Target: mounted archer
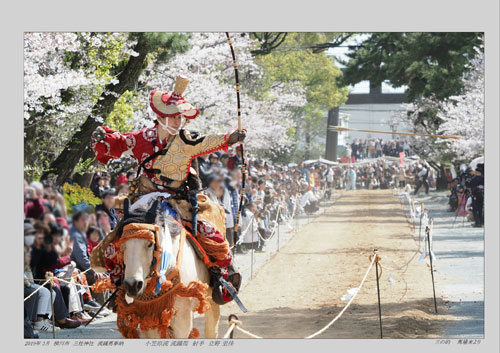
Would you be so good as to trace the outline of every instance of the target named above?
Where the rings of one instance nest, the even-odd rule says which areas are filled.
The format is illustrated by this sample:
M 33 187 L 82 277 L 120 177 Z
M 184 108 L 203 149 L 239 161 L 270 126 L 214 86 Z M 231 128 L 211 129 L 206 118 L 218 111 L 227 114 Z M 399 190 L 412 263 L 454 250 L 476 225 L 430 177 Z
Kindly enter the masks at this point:
M 118 158 L 125 152 L 131 153 L 139 163 L 144 175 L 152 181 L 155 189 L 160 190 L 168 188 L 175 189 L 181 189 L 189 183 L 200 182 L 196 172 L 196 157 L 202 155 L 221 150 L 227 151 L 227 147 L 245 139 L 245 131 L 236 130 L 232 133 L 215 135 L 201 136 L 197 133 L 189 131 L 183 128 L 191 120 L 196 118 L 199 114 L 199 110 L 186 101 L 182 95 L 189 81 L 187 78 L 178 75 L 173 93 L 156 90 L 152 91 L 150 97 L 150 107 L 158 115 L 153 128 L 145 128 L 139 131 L 121 134 L 105 126 L 98 127 L 93 133 L 91 147 L 95 151 L 97 159 L 105 165 L 112 158 Z M 195 168 L 191 169 L 192 161 Z M 132 194 L 139 189 L 133 189 Z M 142 173 L 138 173 L 139 178 Z
M 131 183 L 129 199 L 134 203 L 139 201 L 146 195 L 154 193 L 156 197 L 169 203 L 169 210 L 178 215 L 184 226 L 199 243 L 194 245 L 201 257 L 209 260 L 204 262 L 211 268 L 214 278 L 212 285 L 219 289 L 213 291 L 214 300 L 220 304 L 232 300 L 239 288 L 241 277 L 230 265 L 232 257 L 225 235 L 224 212 L 219 210 L 220 206 L 214 204 L 204 195 L 199 195 L 201 184 L 197 171 L 196 157 L 220 150 L 227 151 L 228 146 L 243 141 L 246 135 L 245 130 L 237 130 L 231 133 L 202 136 L 184 129 L 188 122 L 201 113 L 182 96 L 189 80 L 178 75 L 173 93 L 155 90 L 150 93 L 150 107 L 157 115 L 154 127 L 122 134 L 105 126 L 98 127 L 93 133 L 91 147 L 96 152 L 96 158 L 103 164 L 114 158 L 119 158 L 125 151 L 135 157 L 139 164 L 138 177 Z M 101 258 L 94 258 L 94 265 L 102 268 L 104 253 L 115 239 L 111 232 L 111 236 L 104 240 L 100 250 Z M 200 221 L 198 217 L 198 210 L 215 210 L 207 216 L 207 212 L 200 213 Z M 112 273 L 114 264 L 107 264 L 106 269 Z M 222 286 L 225 278 L 233 287 L 227 289 L 227 282 Z

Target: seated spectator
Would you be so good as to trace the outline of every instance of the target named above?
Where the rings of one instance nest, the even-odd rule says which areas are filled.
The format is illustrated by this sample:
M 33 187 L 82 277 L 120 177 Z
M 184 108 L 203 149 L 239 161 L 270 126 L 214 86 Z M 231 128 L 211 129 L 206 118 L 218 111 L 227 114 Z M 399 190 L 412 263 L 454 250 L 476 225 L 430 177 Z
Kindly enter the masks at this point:
M 70 256 L 73 250 L 73 242 L 68 236 L 63 242 L 63 227 L 56 222 L 52 222 L 48 224 L 50 231 L 50 235 L 52 246 L 57 255 L 57 260 L 53 266 L 48 267 L 44 268 L 44 271 L 49 271 L 54 273 L 58 270 L 71 263 Z
M 34 262 L 31 254 L 40 255 L 33 251 L 33 247 L 39 250 L 40 242 L 40 232 L 46 231 L 45 227 L 40 221 L 37 225 L 38 230 L 29 223 L 25 223 L 25 232 L 24 241 L 25 245 L 24 262 L 24 280 L 25 284 L 24 293 L 25 298 L 37 290 L 39 291 L 24 302 L 25 310 L 33 323 L 33 329 L 46 332 L 52 331 L 52 321 L 50 320 L 52 313 L 52 305 L 50 301 L 50 287 L 46 286 L 40 289 L 41 283 L 45 282 L 45 272 L 39 271 L 40 265 L 35 258 Z M 52 296 L 56 326 L 63 328 L 75 328 L 81 325 L 81 321 L 69 319 L 69 315 L 60 290 L 58 286 L 54 286 L 52 292 Z M 33 264 L 38 273 L 44 276 L 37 278 L 39 284 L 35 284 L 35 280 L 32 273 Z M 39 239 L 35 240 L 36 235 Z
M 49 227 L 40 221 L 35 221 L 34 226 L 35 230 L 33 243 L 31 247 L 31 259 L 30 266 L 35 279 L 41 279 L 45 278 L 46 269 L 54 267 L 57 263 L 58 259 L 58 255 L 54 249 Z
M 74 242 L 73 251 L 71 255 L 71 260 L 75 262 L 77 268 L 81 271 L 87 271 L 90 267 L 90 261 L 88 252 L 87 231 L 89 227 L 89 217 L 86 212 L 78 211 L 73 215 L 72 219 L 73 223 L 70 231 L 70 236 L 72 241 Z M 93 280 L 89 279 L 89 283 L 93 284 Z M 94 270 L 90 270 L 88 273 L 92 274 Z
M 309 187 L 307 192 L 301 197 L 299 202 L 299 206 L 304 209 L 305 212 L 309 214 L 313 213 L 319 210 L 319 205 L 318 207 L 319 202 L 318 198 L 314 195 L 314 192 L 313 192 L 311 187 Z
M 75 262 L 77 268 L 81 271 L 86 271 L 85 279 L 90 285 L 94 284 L 98 277 L 98 276 L 90 267 L 90 260 L 88 250 L 87 233 L 89 226 L 89 217 L 86 212 L 78 211 L 72 217 L 73 224 L 70 230 L 70 234 L 71 238 L 74 242 L 72 255 L 71 256 L 71 260 Z M 90 310 L 92 307 L 97 309 L 101 308 L 98 304 L 94 302 L 90 296 L 84 298 L 86 309 Z

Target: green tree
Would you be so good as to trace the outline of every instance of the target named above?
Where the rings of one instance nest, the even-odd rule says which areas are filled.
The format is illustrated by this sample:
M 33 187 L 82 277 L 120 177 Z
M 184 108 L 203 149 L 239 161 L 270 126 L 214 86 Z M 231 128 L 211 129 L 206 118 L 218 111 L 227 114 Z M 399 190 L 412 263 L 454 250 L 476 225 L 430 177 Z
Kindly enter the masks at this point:
M 285 41 L 287 37 L 290 33 L 286 32 L 252 32 L 251 36 L 259 41 L 259 47 L 252 51 L 252 55 L 264 55 L 269 54 L 274 51 L 292 51 L 310 49 L 315 53 L 323 52 L 325 49 L 338 47 L 352 37 L 354 33 L 317 32 L 308 32 L 294 33 L 295 37 L 295 41 Z
M 320 140 L 326 136 L 326 128 L 324 116 L 324 112 L 333 107 L 341 105 L 346 101 L 348 92 L 346 87 L 341 84 L 342 73 L 331 58 L 323 51 L 317 53 L 311 48 L 334 38 L 337 34 L 309 33 L 288 33 L 279 50 L 272 50 L 269 54 L 257 56 L 257 61 L 263 68 L 265 73 L 262 82 L 264 89 L 281 82 L 295 82 L 304 88 L 307 102 L 303 107 L 297 109 L 293 117 L 296 123 L 295 129 L 290 133 L 293 133 L 297 143 L 294 153 L 299 158 L 317 157 L 321 150 L 318 146 Z
M 462 78 L 470 59 L 474 56 L 476 47 L 482 42 L 481 34 L 472 32 L 421 32 L 415 33 L 393 32 L 374 33 L 347 55 L 350 59 L 344 63 L 346 67 L 344 74 L 345 84 L 355 84 L 364 80 L 370 80 L 373 84 L 377 85 L 388 79 L 394 87 L 408 86 L 407 95 L 409 101 L 414 101 L 421 97 L 434 97 L 441 100 L 460 93 L 463 88 Z
M 355 84 L 363 80 L 370 80 L 372 85 L 377 85 L 387 80 L 395 87 L 407 86 L 406 92 L 409 103 L 403 121 L 412 123 L 414 132 L 438 134 L 440 125 L 443 121 L 439 116 L 440 105 L 450 97 L 462 94 L 464 90 L 464 74 L 470 70 L 470 62 L 475 55 L 483 40 L 481 33 L 467 32 L 421 32 L 417 33 L 374 33 L 346 55 L 351 59 L 345 62 L 344 82 L 348 84 Z M 419 140 L 412 141 L 413 149 L 420 155 L 426 157 L 432 155 L 437 162 L 429 161 L 432 167 L 441 172 L 440 176 L 444 177 L 443 169 L 439 162 L 449 161 L 456 157 L 452 154 L 448 153 L 439 142 L 431 139 L 427 139 L 423 142 Z
M 178 52 L 185 52 L 188 48 L 187 35 L 176 33 L 131 33 L 130 37 L 138 42 L 133 49 L 138 55 L 132 56 L 128 59 L 108 68 L 108 74 L 117 78 L 119 83 L 111 82 L 105 86 L 92 108 L 92 113 L 76 131 L 66 144 L 61 152 L 45 171 L 42 177 L 46 177 L 49 173 L 57 174 L 57 182 L 61 184 L 68 178 L 80 160 L 87 160 L 93 157 L 93 153 L 88 146 L 90 142 L 92 133 L 102 122 L 96 120 L 93 116 L 102 116 L 105 123 L 114 109 L 126 109 L 125 105 L 127 96 L 119 103 L 119 98 L 128 91 L 136 89 L 140 75 L 151 58 L 159 62 L 166 61 Z M 114 123 L 123 126 L 124 121 L 118 122 L 116 113 Z

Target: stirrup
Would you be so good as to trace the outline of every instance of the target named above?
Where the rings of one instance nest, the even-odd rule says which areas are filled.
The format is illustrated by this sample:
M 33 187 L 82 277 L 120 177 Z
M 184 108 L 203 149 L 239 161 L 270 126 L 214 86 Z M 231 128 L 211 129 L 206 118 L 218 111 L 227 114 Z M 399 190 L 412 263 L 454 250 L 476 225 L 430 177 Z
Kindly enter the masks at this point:
M 209 269 L 211 277 L 210 281 L 210 285 L 212 288 L 212 298 L 214 302 L 220 305 L 223 305 L 233 300 L 232 296 L 230 295 L 231 299 L 227 302 L 224 298 L 223 292 L 225 288 L 219 281 L 220 269 L 216 267 L 213 267 Z M 227 284 L 232 287 L 232 288 L 237 295 L 241 286 L 241 274 L 235 271 L 234 267 L 230 264 L 228 267 L 228 272 L 229 274 L 226 280 Z

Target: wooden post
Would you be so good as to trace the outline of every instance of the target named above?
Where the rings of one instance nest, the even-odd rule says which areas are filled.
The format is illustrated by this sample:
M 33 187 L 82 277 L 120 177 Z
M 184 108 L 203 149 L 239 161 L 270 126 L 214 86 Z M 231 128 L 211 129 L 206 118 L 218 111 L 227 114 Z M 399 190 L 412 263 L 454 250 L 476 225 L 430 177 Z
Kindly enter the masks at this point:
M 436 315 L 438 313 L 437 306 L 436 296 L 435 291 L 435 285 L 433 271 L 433 263 L 431 250 L 430 235 L 430 227 L 427 227 L 426 232 L 427 230 L 427 238 L 428 252 L 430 261 L 431 273 L 432 282 L 435 311 Z
M 253 267 L 254 249 L 254 225 L 253 227 L 254 221 L 254 215 L 251 220 L 252 224 L 251 225 L 252 237 L 251 254 L 251 280 L 253 277 Z
M 52 324 L 53 326 L 52 331 L 53 339 L 55 339 L 55 315 L 54 310 L 53 295 L 52 290 L 53 292 L 53 281 L 51 278 L 50 283 L 50 298 L 51 302 L 52 320 Z
M 228 321 L 229 322 L 231 322 L 232 318 L 237 319 L 235 320 L 239 320 L 239 319 L 235 314 L 231 314 L 230 316 L 229 314 Z M 231 339 L 235 338 L 233 336 L 234 330 L 235 329 L 233 329 L 230 334 L 229 338 Z
M 279 253 L 280 243 L 280 228 L 279 221 L 280 217 L 281 205 L 278 209 L 277 226 L 277 250 Z
M 419 246 L 421 242 L 421 232 L 422 220 L 424 213 L 424 211 L 423 202 L 420 202 L 420 207 L 421 205 L 420 210 L 421 210 L 420 212 L 420 216 L 419 233 Z
M 378 265 L 379 258 L 378 257 L 377 253 L 377 249 L 374 249 L 375 262 L 376 268 L 376 279 L 377 287 L 378 307 L 379 320 L 380 332 L 380 337 L 382 340 L 383 336 L 382 326 L 381 309 L 380 291 L 379 284 Z

